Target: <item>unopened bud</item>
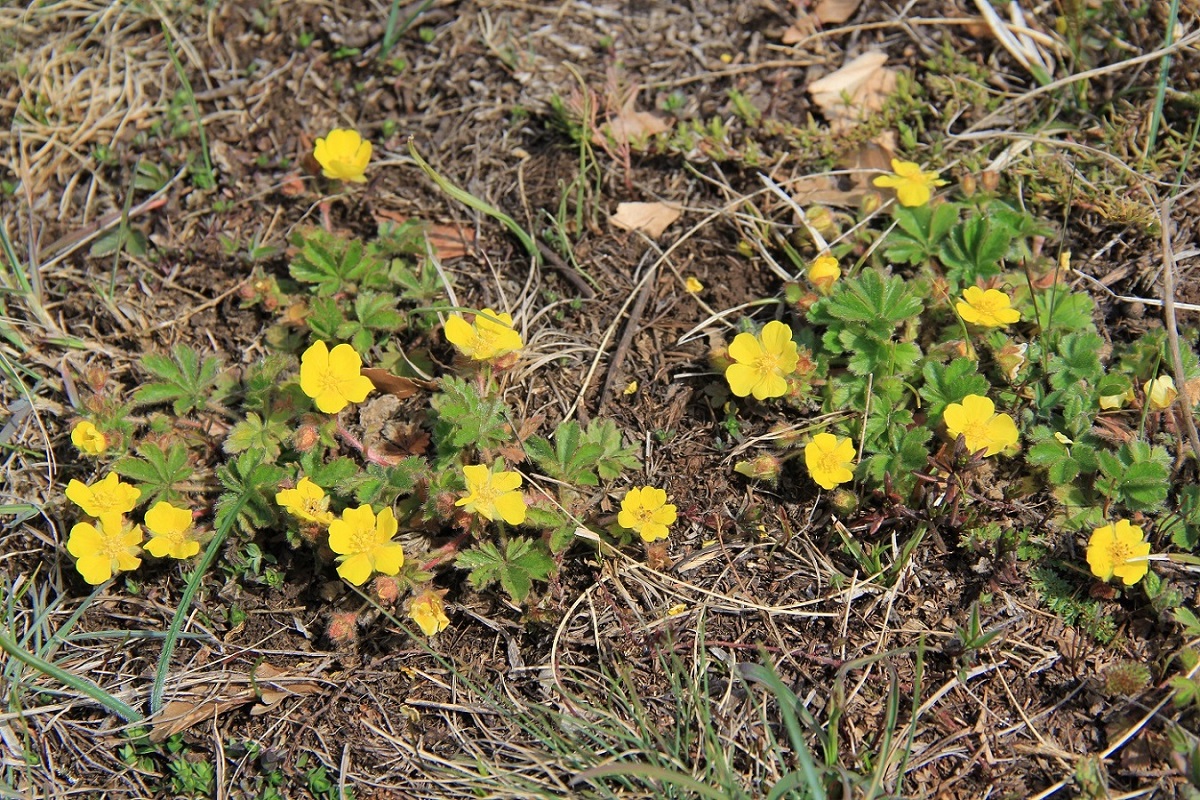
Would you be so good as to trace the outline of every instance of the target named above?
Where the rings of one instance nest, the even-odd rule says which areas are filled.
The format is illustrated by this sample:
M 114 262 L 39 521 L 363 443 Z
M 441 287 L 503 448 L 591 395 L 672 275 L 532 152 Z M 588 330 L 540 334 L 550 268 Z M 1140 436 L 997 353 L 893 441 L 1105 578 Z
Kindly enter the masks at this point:
M 353 643 L 357 635 L 357 615 L 352 612 L 335 612 L 330 618 L 326 631 L 328 637 L 334 644 L 343 645 Z
M 768 454 L 764 454 L 748 461 L 740 461 L 736 463 L 734 469 L 737 473 L 754 480 L 773 482 L 778 479 L 781 463 L 777 457 Z

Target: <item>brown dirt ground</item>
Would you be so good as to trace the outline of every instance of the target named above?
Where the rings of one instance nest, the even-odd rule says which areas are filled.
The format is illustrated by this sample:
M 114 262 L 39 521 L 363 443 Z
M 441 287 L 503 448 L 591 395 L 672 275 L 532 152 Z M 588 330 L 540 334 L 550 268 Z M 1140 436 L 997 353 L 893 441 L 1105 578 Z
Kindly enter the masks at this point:
M 920 692 L 934 701 L 919 724 L 902 794 L 933 797 L 1027 797 L 1070 777 L 1081 759 L 1104 751 L 1130 728 L 1136 735 L 1106 762 L 1113 788 L 1174 794 L 1180 780 L 1165 740 L 1168 713 L 1138 723 L 1165 695 L 1154 687 L 1126 702 L 1100 693 L 1098 675 L 1120 658 L 1159 666 L 1180 643 L 1169 622 L 1113 605 L 1121 627 L 1116 642 L 1103 647 L 1041 609 L 1017 563 L 991 563 L 956 549 L 958 530 L 939 530 L 921 546 L 895 588 L 828 585 L 833 568 L 852 573 L 813 488 L 789 471 L 776 492 L 748 484 L 732 473 L 733 454 L 707 390 L 705 338 L 676 343 L 710 314 L 682 289 L 682 276 L 696 275 L 707 287 L 697 300 L 717 311 L 778 293 L 780 282 L 764 264 L 737 253 L 742 235 L 722 206 L 759 188 L 759 169 L 782 179 L 818 169 L 784 150 L 768 150 L 760 168 L 666 156 L 634 157 L 628 170 L 602 152 L 596 226 L 578 232 L 574 255 L 596 281 L 598 296 L 540 316 L 530 330 L 530 350 L 547 357 L 510 384 L 508 399 L 524 418 L 561 419 L 586 385 L 578 417 L 610 416 L 645 450 L 646 480 L 666 488 L 682 512 L 663 570 L 649 570 L 638 561 L 572 557 L 549 590 L 527 609 L 449 583 L 453 627 L 425 649 L 380 615 L 370 616 L 355 646 L 335 647 L 322 634 L 331 611 L 360 607 L 324 566 L 278 539 L 262 542 L 287 579 L 281 590 L 211 581 L 197 599 L 193 633 L 178 649 L 169 695 L 227 699 L 185 733 L 195 753 L 240 740 L 257 740 L 267 752 L 256 760 L 228 750 L 221 759 L 227 796 L 239 796 L 254 774 L 276 764 L 295 784 L 284 796 L 306 797 L 296 759 L 306 753 L 366 798 L 474 796 L 464 786 L 428 782 L 428 764 L 467 755 L 495 765 L 521 765 L 522 731 L 487 708 L 445 668 L 448 657 L 468 676 L 515 699 L 571 710 L 555 684 L 604 695 L 590 674 L 603 665 L 631 670 L 667 726 L 675 723 L 653 656 L 671 648 L 692 658 L 697 648 L 752 662 L 763 648 L 818 718 L 844 662 L 893 650 L 896 656 L 850 673 L 841 733 L 848 752 L 877 746 L 890 673 L 911 693 L 917 640 L 930 643 Z M 550 100 L 579 86 L 567 64 L 598 90 L 615 74 L 652 110 L 677 88 L 688 98 L 683 117 L 730 116 L 729 89 L 738 89 L 769 114 L 798 124 L 815 112 L 802 87 L 872 43 L 923 80 L 922 62 L 948 41 L 966 59 L 1004 71 L 1012 92 L 1025 80 L 977 23 L 970 3 L 865 4 L 847 27 L 788 48 L 779 41 L 798 11 L 784 2 L 615 3 L 437 2 L 418 19 L 435 33 L 427 44 L 412 30 L 395 47 L 408 66 L 399 74 L 375 63 L 387 6 L 362 0 L 227 4 L 121 4 L 76 0 L 0 11 L 0 53 L 25 69 L 0 72 L 0 108 L 22 119 L 4 138 L 0 177 L 22 185 L 2 206 L 19 254 L 34 253 L 44 266 L 48 319 L 83 343 L 71 350 L 33 327 L 29 366 L 42 376 L 36 408 L 12 441 L 26 448 L 6 464 L 8 492 L 46 512 L 5 529 L 1 570 L 12 580 L 39 567 L 64 594 L 63 617 L 85 593 L 62 546 L 69 521 L 60 492 L 70 478 L 90 476 L 65 438 L 79 397 L 92 384 L 137 385 L 137 354 L 187 342 L 237 365 L 262 356 L 271 315 L 237 302 L 252 266 L 222 240 L 283 245 L 296 225 L 318 222 L 322 183 L 308 172 L 313 138 L 334 126 L 356 126 L 378 146 L 369 185 L 332 200 L 332 227 L 370 237 L 381 211 L 464 225 L 479 232 L 468 256 L 447 262 L 462 303 L 477 306 L 518 303 L 527 315 L 579 291 L 552 268 L 530 278 L 530 260 L 500 226 L 449 201 L 405 157 L 408 136 L 446 177 L 540 232 L 577 170 L 577 152 L 549 123 Z M 115 720 L 75 702 L 65 712 L 37 713 L 19 730 L 44 763 L 36 770 L 13 770 L 29 796 L 142 797 L 160 780 L 121 763 Z M 165 629 L 179 596 L 180 577 L 165 569 L 145 576 L 141 596 L 125 597 L 115 587 L 92 604 L 62 654 L 67 663 L 137 705 L 145 703 L 159 640 L 102 638 L 103 631 Z M 88 255 L 101 221 L 122 209 L 139 159 L 155 163 L 170 177 L 199 152 L 197 137 L 156 135 L 156 121 L 192 118 L 166 55 L 163 28 L 170 31 L 202 112 L 220 187 L 202 193 L 185 177 L 168 184 L 159 207 L 137 210 L 149 192 L 134 192 L 134 221 L 152 254 L 113 259 Z M 1108 214 L 1073 206 L 1061 238 L 1080 266 L 1121 294 L 1156 296 L 1158 242 Z M 687 232 L 691 233 L 659 266 L 624 362 L 609 376 L 608 352 L 589 375 L 598 343 L 650 264 Z M 620 201 L 660 198 L 685 205 L 686 215 L 656 244 L 604 222 Z M 992 594 L 988 625 L 1004 624 L 1004 637 L 969 664 L 945 646 L 980 593 Z M 307 683 L 271 708 L 246 693 L 247 675 L 262 660 Z M 1158 324 L 1153 312 L 1098 297 L 1108 336 L 1129 339 Z M 878 540 L 912 530 L 881 498 L 869 498 L 852 531 L 865 537 L 872 512 L 883 518 Z M 1106 77 L 1099 95 L 1153 83 L 1145 65 Z M 735 733 L 752 706 L 735 693 L 713 703 Z M 1157 4 L 1142 29 L 1127 32 L 1135 46 L 1156 47 L 1164 11 Z M 1039 525 L 1039 507 L 995 503 L 1005 524 Z M 750 452 L 777 417 L 750 413 L 742 427 Z M 1195 52 L 1176 63 L 1175 88 L 1194 92 Z M 1179 298 L 1200 302 L 1200 280 L 1185 268 Z M 538 780 L 563 787 L 572 776 L 548 763 Z M 257 263 L 267 274 L 286 275 L 286 252 Z M 1168 104 L 1167 125 L 1186 130 L 1186 108 Z M 249 614 L 237 627 L 225 621 L 232 602 Z M 1195 241 L 1190 223 L 1182 224 L 1176 247 Z M 959 131 L 983 116 L 970 109 L 955 123 Z M 107 304 L 96 293 L 112 279 L 116 292 Z M 360 56 L 333 57 L 342 46 L 362 48 Z M 115 155 L 106 163 L 93 149 L 106 143 Z M 764 199 L 768 217 L 785 211 Z

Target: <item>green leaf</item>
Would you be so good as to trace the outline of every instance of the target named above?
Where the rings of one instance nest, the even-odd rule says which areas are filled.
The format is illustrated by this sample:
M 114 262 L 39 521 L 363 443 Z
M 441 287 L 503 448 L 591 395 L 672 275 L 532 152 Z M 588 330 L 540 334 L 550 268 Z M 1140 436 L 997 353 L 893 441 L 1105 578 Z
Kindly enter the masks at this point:
M 928 463 L 928 453 L 926 443 L 933 434 L 925 426 L 916 426 L 906 430 L 900 425 L 888 425 L 882 438 L 871 445 L 869 457 L 865 458 L 860 470 L 877 487 L 885 486 L 885 478 L 889 476 L 896 491 L 906 495 L 915 485 L 916 479 L 913 473 L 926 468 Z
M 160 500 L 177 503 L 184 495 L 177 487 L 190 479 L 194 471 L 189 462 L 188 449 L 181 443 L 172 443 L 165 452 L 157 443 L 147 442 L 139 447 L 137 451 L 139 457 L 125 456 L 114 462 L 112 468 L 118 475 L 132 480 L 141 492 L 140 502 L 145 501 L 149 506 Z
M 365 471 L 357 471 L 346 478 L 338 480 L 335 485 L 339 490 L 353 493 L 358 503 L 363 504 L 393 505 L 398 498 L 411 494 L 419 481 L 429 477 L 428 464 L 421 457 L 411 456 L 394 465 L 386 467 L 375 464 L 368 465 Z
M 260 454 L 250 450 L 217 469 L 218 479 L 227 492 L 218 499 L 214 521 L 215 526 L 223 527 L 227 524 L 226 519 L 230 514 L 236 515 L 234 522 L 245 534 L 252 535 L 273 523 L 276 515 L 274 497 L 285 471 L 275 465 L 262 463 Z
M 840 331 L 839 342 L 845 352 L 852 353 L 846 365 L 853 374 L 862 376 L 873 374 L 880 376 L 906 376 L 913 372 L 916 362 L 921 358 L 921 350 L 917 345 L 907 342 L 882 341 L 859 331 L 847 330 Z
M 134 404 L 141 406 L 171 402 L 174 413 L 181 416 L 195 409 L 204 408 L 211 401 L 219 402 L 228 392 L 230 384 L 217 379 L 223 363 L 215 356 L 201 360 L 197 351 L 187 345 L 177 345 L 173 349 L 171 358 L 158 354 L 145 354 L 141 360 L 142 367 L 160 380 L 142 385 L 133 395 Z
M 298 282 L 316 285 L 316 295 L 326 297 L 341 293 L 355 294 L 360 288 L 387 289 L 388 283 L 385 264 L 365 250 L 361 242 L 315 228 L 309 228 L 297 232 L 292 240 L 298 251 L 289 266 L 289 273 Z
M 1105 343 L 1100 336 L 1092 332 L 1074 332 L 1064 336 L 1059 340 L 1056 353 L 1050 357 L 1047 369 L 1051 386 L 1056 389 L 1064 389 L 1081 382 L 1089 386 L 1096 384 L 1105 373 L 1098 356 Z
M 1036 321 L 1044 332 L 1095 331 L 1093 316 L 1094 304 L 1089 296 L 1084 292 L 1074 291 L 1064 286 L 1055 286 L 1035 297 Z
M 894 328 L 919 314 L 923 308 L 921 300 L 903 279 L 893 276 L 885 279 L 877 270 L 867 269 L 856 278 L 847 279 L 836 284 L 833 295 L 817 302 L 809 312 L 809 320 L 818 324 L 829 324 L 834 322 L 855 323 L 862 326 L 878 338 L 889 338 Z
M 614 479 L 624 468 L 637 468 L 640 464 L 636 456 L 636 449 L 624 446 L 619 429 L 611 420 L 592 421 L 585 433 L 576 422 L 568 420 L 561 423 L 555 431 L 553 443 L 539 436 L 530 436 L 525 443 L 526 452 L 551 478 L 573 485 L 596 486 L 601 478 Z
M 986 395 L 990 387 L 986 378 L 978 374 L 976 361 L 965 358 L 959 358 L 946 365 L 928 361 L 923 368 L 924 383 L 919 392 L 926 404 L 926 413 L 929 418 L 937 419 L 941 417 L 947 405 L 960 402 L 967 394 Z
M 439 453 L 439 465 L 443 466 L 458 456 L 464 447 L 489 448 L 511 441 L 512 435 L 507 423 L 508 407 L 497 397 L 482 397 L 474 385 L 456 377 L 446 377 L 441 384 L 441 391 L 431 396 L 430 403 L 437 415 L 437 421 L 434 427 L 434 437 Z
M 265 420 L 256 413 L 249 412 L 244 420 L 233 426 L 223 444 L 225 451 L 231 454 L 237 454 L 254 448 L 262 453 L 265 460 L 275 461 L 281 453 L 281 445 L 291 434 L 291 415 L 287 413 L 277 414 Z
M 947 268 L 947 276 L 957 293 L 966 287 L 976 285 L 980 280 L 996 276 L 1001 272 L 1000 261 L 1008 253 L 1013 236 L 1004 226 L 993 223 L 985 215 L 976 215 L 955 226 L 940 249 L 940 259 Z
M 338 301 L 330 297 L 317 297 L 311 301 L 306 319 L 309 328 L 316 340 L 329 341 L 340 341 L 348 337 L 342 336 L 340 332 L 348 322 Z
M 523 603 L 530 591 L 534 580 L 546 580 L 554 571 L 555 563 L 553 558 L 543 550 L 541 544 L 528 539 L 518 537 L 509 540 L 503 555 L 495 544 L 486 542 L 460 553 L 455 561 L 458 566 L 470 571 L 468 579 L 475 588 L 482 589 L 498 581 L 516 603 Z
M 884 245 L 885 256 L 891 263 L 907 263 L 916 266 L 927 262 L 937 255 L 942 242 L 957 220 L 960 206 L 952 203 L 942 203 L 932 210 L 929 205 L 911 208 L 900 206 L 895 209 L 894 216 L 898 225 L 889 233 Z
M 1027 453 L 1027 461 L 1032 465 L 1046 468 L 1050 482 L 1057 485 L 1067 484 L 1080 473 L 1080 465 L 1071 455 L 1066 446 L 1053 439 L 1048 439 L 1032 446 Z
M 602 452 L 595 462 L 598 475 L 602 480 L 611 480 L 617 478 L 624 469 L 636 470 L 641 468 L 637 446 L 626 446 L 621 433 L 614 421 L 610 419 L 593 419 L 588 425 L 584 435 L 584 440 L 589 443 L 598 445 Z

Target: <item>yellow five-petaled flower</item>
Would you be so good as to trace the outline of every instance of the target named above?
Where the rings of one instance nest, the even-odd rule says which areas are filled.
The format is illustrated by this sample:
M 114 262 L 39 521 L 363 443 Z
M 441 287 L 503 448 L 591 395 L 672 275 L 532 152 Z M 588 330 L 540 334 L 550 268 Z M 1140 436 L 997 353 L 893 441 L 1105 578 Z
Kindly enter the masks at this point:
M 814 481 L 824 489 L 831 490 L 840 484 L 853 480 L 852 466 L 855 458 L 855 448 L 850 438 L 841 438 L 829 433 L 818 433 L 805 448 L 805 463 Z
M 122 514 L 132 510 L 140 497 L 140 491 L 131 485 L 121 482 L 117 474 L 113 472 L 108 474 L 101 481 L 89 486 L 75 479 L 70 481 L 65 492 L 66 497 L 77 505 L 89 516 L 96 517 L 111 513 Z
M 741 398 L 751 394 L 758 400 L 782 396 L 787 392 L 787 376 L 794 372 L 798 363 L 798 346 L 792 339 L 792 332 L 789 326 L 779 321 L 773 321 L 766 324 L 759 335 L 744 333 L 738 334 L 728 348 L 729 356 L 736 362 L 726 367 L 725 376 L 733 394 Z
M 1169 375 L 1161 375 L 1145 383 L 1143 388 L 1147 399 L 1147 403 L 1150 410 L 1159 411 L 1169 408 L 1178 396 L 1178 391 L 1173 378 Z
M 200 549 L 200 543 L 190 536 L 194 517 L 189 509 L 176 507 L 165 501 L 160 501 L 146 512 L 143 522 L 152 535 L 144 548 L 157 558 L 169 557 L 182 560 L 196 555 Z
M 897 198 L 901 205 L 908 207 L 916 207 L 925 205 L 931 200 L 933 188 L 946 185 L 947 181 L 939 179 L 937 171 L 924 173 L 916 163 L 891 159 L 893 174 L 877 176 L 873 182 L 875 186 L 883 188 L 894 188 L 897 194 Z
M 372 382 L 360 373 L 362 362 L 357 352 L 349 344 L 339 344 L 330 351 L 324 341 L 317 341 L 302 354 L 299 380 L 302 390 L 312 399 L 319 410 L 326 413 L 338 413 L 350 403 L 362 402 L 374 388 Z
M 951 403 L 945 408 L 944 419 L 950 437 L 964 436 L 967 450 L 971 453 L 983 451 L 985 456 L 992 456 L 1016 444 L 1018 440 L 1018 432 L 1014 421 L 1008 414 L 996 413 L 993 401 L 983 396 L 969 394 L 964 397 L 961 403 Z
M 462 315 L 453 315 L 447 319 L 444 329 L 447 340 L 464 355 L 476 361 L 489 361 L 522 350 L 523 344 L 520 334 L 514 329 L 511 315 L 497 312 L 489 308 L 484 308 L 475 314 L 473 321 L 469 323 Z
M 377 516 L 368 505 L 345 509 L 341 517 L 332 521 L 329 527 L 329 548 L 339 556 L 338 575 L 358 587 L 364 584 L 375 571 L 387 575 L 397 575 L 404 562 L 402 544 L 392 541 L 398 530 L 398 524 L 391 507 L 385 507 Z
M 667 495 L 664 489 L 646 486 L 630 488 L 623 499 L 617 521 L 621 527 L 634 531 L 647 543 L 667 538 L 670 526 L 677 520 L 677 509 L 675 505 L 667 503 Z
M 278 505 L 282 506 L 292 515 L 304 521 L 328 526 L 336 516 L 328 510 L 329 500 L 322 488 L 306 476 L 300 478 L 295 488 L 281 490 L 276 493 L 275 500 Z
M 1011 299 L 1007 294 L 995 289 L 984 290 L 973 285 L 964 290 L 963 299 L 955 304 L 956 310 L 965 322 L 986 327 L 1002 327 L 1020 320 L 1020 312 L 1011 307 Z
M 445 591 L 437 591 L 429 590 L 414 598 L 410 601 L 408 610 L 410 616 L 417 624 L 426 636 L 432 636 L 449 627 L 449 619 L 445 612 L 443 598 Z
M 1118 577 L 1128 586 L 1134 585 L 1145 576 L 1149 568 L 1148 556 L 1151 549 L 1150 543 L 1145 541 L 1142 527 L 1131 524 L 1128 520 L 1120 520 L 1114 524 L 1109 524 L 1094 530 L 1087 547 L 1086 558 L 1093 574 L 1105 581 Z
M 520 525 L 526 520 L 527 509 L 523 494 L 518 490 L 523 480 L 519 473 L 510 471 L 493 472 L 488 465 L 467 465 L 462 468 L 468 495 L 456 501 L 455 505 L 482 516 L 492 522 L 499 518 L 512 525 Z
M 143 539 L 141 526 L 130 526 L 120 512 L 109 512 L 98 515 L 98 525 L 90 522 L 78 522 L 71 530 L 67 544 L 67 551 L 77 559 L 76 569 L 90 585 L 102 584 L 118 572 L 135 570 L 141 563 L 139 546 Z
M 105 436 L 92 422 L 85 420 L 80 422 L 72 429 L 71 436 L 72 442 L 80 452 L 89 455 L 100 455 L 107 449 L 107 440 Z
M 316 139 L 314 150 L 314 157 L 321 167 L 324 175 L 328 178 L 356 182 L 366 182 L 365 171 L 373 151 L 371 143 L 363 139 L 357 131 L 350 129 L 332 129 L 327 136 Z

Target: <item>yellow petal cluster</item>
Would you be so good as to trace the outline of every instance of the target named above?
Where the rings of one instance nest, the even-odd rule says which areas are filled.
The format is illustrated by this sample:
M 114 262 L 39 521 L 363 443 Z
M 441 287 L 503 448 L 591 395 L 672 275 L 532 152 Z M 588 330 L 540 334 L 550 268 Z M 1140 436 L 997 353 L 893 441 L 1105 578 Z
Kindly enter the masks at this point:
M 787 391 L 787 377 L 794 372 L 798 362 L 798 347 L 792 339 L 792 332 L 790 326 L 778 321 L 768 322 L 759 335 L 744 333 L 738 334 L 728 348 L 729 355 L 735 362 L 726 368 L 725 376 L 733 394 L 739 397 L 751 395 L 760 400 L 784 395 Z
M 520 335 L 514 328 L 511 315 L 497 312 L 489 308 L 484 308 L 474 315 L 473 322 L 468 322 L 462 315 L 453 315 L 447 319 L 444 329 L 447 340 L 464 355 L 476 361 L 489 361 L 508 354 L 520 351 L 523 345 Z
M 141 526 L 129 526 L 122 513 L 110 512 L 99 515 L 96 524 L 89 522 L 79 522 L 72 528 L 67 543 L 67 551 L 77 559 L 76 568 L 86 582 L 92 585 L 102 584 L 118 572 L 136 570 L 140 564 L 140 545 L 143 539 Z
M 961 403 L 951 403 L 945 408 L 944 417 L 948 432 L 952 438 L 964 435 L 967 450 L 972 453 L 983 451 L 985 456 L 991 456 L 1017 444 L 1018 432 L 1014 421 L 1008 414 L 996 413 L 993 401 L 986 397 L 972 394 L 964 397 Z
M 618 515 L 618 523 L 621 527 L 634 531 L 647 543 L 666 538 L 669 534 L 669 527 L 677 520 L 677 510 L 675 505 L 667 503 L 667 495 L 664 489 L 653 487 L 630 487 L 621 503 L 621 509 Z
M 146 512 L 143 523 L 152 535 L 145 548 L 152 555 L 159 558 L 168 557 L 182 560 L 196 555 L 200 549 L 200 543 L 192 537 L 193 515 L 189 509 L 176 507 L 165 501 L 160 501 Z
M 962 300 L 956 303 L 956 310 L 965 322 L 985 327 L 1003 327 L 1020 320 L 1020 312 L 1011 307 L 1011 298 L 1005 293 L 995 289 L 984 290 L 973 285 L 964 291 Z
M 852 467 L 855 459 L 855 449 L 852 441 L 848 438 L 841 438 L 829 433 L 818 433 L 805 448 L 805 463 L 813 480 L 824 489 L 830 490 L 853 479 Z
M 410 616 L 426 636 L 432 636 L 446 629 L 449 625 L 449 619 L 446 614 L 443 599 L 444 591 L 426 591 L 410 601 L 408 610 Z
M 826 254 L 815 259 L 810 266 L 807 273 L 808 279 L 821 294 L 828 296 L 832 291 L 834 285 L 841 275 L 841 270 L 837 259 L 830 255 Z
M 898 202 L 905 207 L 916 207 L 925 205 L 931 200 L 933 188 L 946 185 L 947 181 L 939 179 L 937 172 L 923 172 L 917 163 L 891 159 L 893 174 L 877 176 L 873 182 L 875 186 L 883 188 L 892 188 L 896 190 Z
M 332 129 L 326 137 L 321 137 L 316 140 L 313 155 L 327 178 L 357 182 L 366 182 L 365 171 L 373 151 L 371 143 L 363 139 L 357 131 L 350 129 Z
M 101 455 L 107 448 L 107 440 L 105 436 L 92 422 L 84 420 L 80 422 L 72 429 L 71 436 L 72 442 L 80 452 L 86 455 Z
M 498 518 L 511 525 L 520 525 L 526 520 L 527 508 L 523 494 L 518 490 L 522 483 L 522 476 L 516 472 L 506 471 L 494 472 L 486 465 L 469 465 L 462 468 L 468 494 L 454 504 L 493 522 Z
M 140 496 L 140 491 L 133 486 L 120 481 L 118 476 L 114 471 L 100 481 L 89 486 L 75 479 L 70 481 L 65 492 L 66 497 L 77 505 L 89 516 L 98 518 L 107 514 L 122 514 L 132 511 Z
M 300 478 L 295 488 L 279 490 L 275 496 L 276 503 L 284 508 L 292 515 L 306 522 L 316 523 L 327 526 L 334 520 L 335 515 L 328 510 L 329 500 L 322 488 L 306 476 Z
M 1114 577 L 1120 578 L 1126 586 L 1134 585 L 1145 576 L 1149 568 L 1148 556 L 1151 549 L 1150 543 L 1145 541 L 1142 527 L 1131 524 L 1128 520 L 1120 520 L 1114 524 L 1110 524 L 1094 529 L 1087 547 L 1086 558 L 1093 574 L 1106 582 Z
M 338 413 L 350 403 L 361 403 L 374 388 L 371 380 L 361 374 L 362 361 L 357 352 L 348 344 L 338 344 L 331 351 L 323 341 L 317 341 L 302 354 L 299 380 L 301 388 L 307 396 L 313 399 L 318 409 L 325 413 Z
M 1172 377 L 1168 375 L 1161 375 L 1145 383 L 1143 388 L 1147 399 L 1147 404 L 1150 410 L 1159 411 L 1169 408 L 1174 402 L 1178 395 L 1178 390 Z
M 334 519 L 329 526 L 329 548 L 339 555 L 337 573 L 344 579 L 357 586 L 361 586 L 376 572 L 388 575 L 396 575 L 405 562 L 402 545 L 392 540 L 398 531 L 398 524 L 391 507 L 385 507 L 377 516 L 369 505 L 356 508 L 347 508 L 340 518 Z

